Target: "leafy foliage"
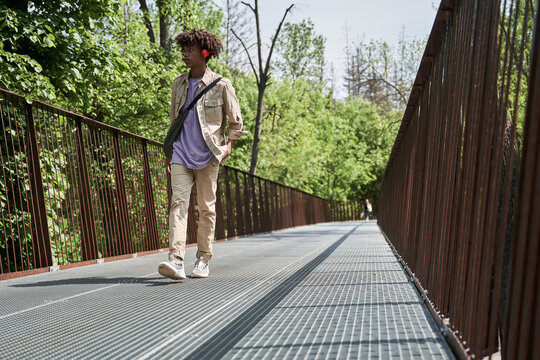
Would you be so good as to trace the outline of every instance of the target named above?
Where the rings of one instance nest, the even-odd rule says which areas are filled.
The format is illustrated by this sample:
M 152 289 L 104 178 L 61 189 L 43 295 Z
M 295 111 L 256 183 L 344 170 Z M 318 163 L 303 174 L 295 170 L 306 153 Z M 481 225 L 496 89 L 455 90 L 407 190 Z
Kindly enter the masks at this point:
M 171 84 L 174 78 L 185 70 L 179 50 L 174 44 L 168 49 L 150 40 L 144 16 L 136 0 L 82 0 L 71 2 L 53 0 L 46 3 L 23 0 L 17 4 L 2 5 L 0 32 L 3 40 L 0 52 L 0 86 L 34 99 L 42 100 L 126 130 L 155 139 L 162 139 L 167 131 Z M 278 74 L 267 89 L 262 126 L 259 171 L 262 176 L 296 187 L 323 197 L 341 200 L 377 199 L 377 190 L 397 127 L 400 115 L 357 97 L 337 101 L 324 88 L 324 38 L 316 34 L 313 23 L 308 19 L 296 24 L 286 23 L 276 50 L 280 58 L 272 70 Z M 173 35 L 188 27 L 206 28 L 222 36 L 226 33 L 224 12 L 208 0 L 149 2 L 148 15 L 154 32 L 159 31 L 161 16 L 170 16 L 170 30 Z M 257 88 L 254 76 L 226 65 L 225 59 L 213 59 L 209 64 L 213 70 L 231 78 L 239 98 L 248 135 L 237 141 L 228 164 L 245 170 L 249 169 L 257 105 Z
M 361 96 L 385 110 L 404 109 L 418 69 L 420 59 L 425 46 L 425 41 L 417 39 L 408 39 L 404 31 L 401 32 L 397 46 L 391 46 L 386 42 L 378 40 L 360 40 L 351 44 L 346 50 L 347 67 L 346 84 L 348 96 Z
M 313 22 L 309 19 L 304 20 L 297 24 L 291 23 L 285 23 L 281 37 L 277 43 L 276 49 L 280 57 L 275 67 L 283 77 L 290 79 L 294 83 L 299 77 L 303 78 L 315 80 L 322 82 L 324 71 L 325 61 L 324 57 L 325 39 L 322 35 L 316 35 Z
M 300 79 L 293 84 L 289 81 L 277 82 L 269 88 L 265 101 L 266 105 L 261 138 L 261 151 L 259 161 L 259 175 L 298 188 L 325 198 L 343 200 L 378 199 L 378 189 L 395 136 L 401 115 L 396 112 L 389 112 L 383 119 L 377 107 L 360 98 L 350 98 L 345 101 L 335 101 L 331 94 L 325 94 L 324 84 L 314 85 L 310 80 Z M 233 166 L 245 169 L 249 166 L 249 147 L 251 142 L 253 122 L 248 119 L 255 116 L 254 109 L 257 99 L 257 92 L 249 78 L 237 76 L 234 85 L 237 90 L 249 134 L 238 141 L 228 163 Z
M 0 142 L 0 165 L 2 173 L 0 177 L 0 214 L 2 221 L 0 225 L 0 268 L 3 272 L 14 271 L 19 271 L 27 267 L 31 264 L 33 257 L 27 192 L 29 188 L 28 174 L 25 155 L 23 150 L 25 133 L 24 118 L 21 114 L 20 109 L 8 109 L 3 102 L 0 116 L 0 130 L 4 141 Z

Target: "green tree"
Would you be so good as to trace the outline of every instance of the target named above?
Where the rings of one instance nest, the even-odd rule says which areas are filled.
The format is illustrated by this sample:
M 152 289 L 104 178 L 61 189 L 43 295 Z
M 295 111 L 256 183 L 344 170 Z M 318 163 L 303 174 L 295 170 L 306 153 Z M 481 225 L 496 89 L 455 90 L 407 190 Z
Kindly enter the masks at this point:
M 270 49 L 267 55 L 266 61 L 263 67 L 263 57 L 262 50 L 263 44 L 260 33 L 260 22 L 258 0 L 254 0 L 254 6 L 244 2 L 243 3 L 252 10 L 255 19 L 257 42 L 256 41 L 257 51 L 257 66 L 255 65 L 244 41 L 233 31 L 233 33 L 241 43 L 247 55 L 257 83 L 258 93 L 257 110 L 255 120 L 255 126 L 253 140 L 250 169 L 250 173 L 255 174 L 257 168 L 259 149 L 259 145 L 262 127 L 261 126 L 264 109 L 264 94 L 269 83 L 272 57 L 275 45 L 280 33 L 283 24 L 287 15 L 293 7 L 293 4 L 287 8 L 280 22 L 272 39 Z
M 0 33 L 2 40 L 2 49 L 0 53 L 0 86 L 37 98 L 51 101 L 59 97 L 74 100 L 77 87 L 85 82 L 80 72 L 84 65 L 92 69 L 101 66 L 89 60 L 88 52 L 82 51 L 92 49 L 92 54 L 101 54 L 107 51 L 92 45 L 93 32 L 105 26 L 111 14 L 120 10 L 120 2 L 116 0 L 81 0 L 69 3 L 61 0 L 52 0 L 47 2 L 24 0 L 9 0 L 0 6 Z
M 304 20 L 297 24 L 287 22 L 284 26 L 282 35 L 276 45 L 276 50 L 279 57 L 275 67 L 284 78 L 289 78 L 293 84 L 300 77 L 318 81 L 322 83 L 324 75 L 325 59 L 324 60 L 325 38 L 320 35 L 316 35 L 313 22 L 310 19 Z
M 66 2 L 53 0 L 46 5 L 36 1 L 6 1 L 2 6 L 0 31 L 3 41 L 0 53 L 0 86 L 36 99 L 43 100 L 126 130 L 158 140 L 164 137 L 169 121 L 170 86 L 174 78 L 185 70 L 179 49 L 170 41 L 176 33 L 191 27 L 203 27 L 224 37 L 228 29 L 224 13 L 209 0 L 174 1 L 112 0 Z M 314 24 L 308 19 L 295 24 L 285 22 L 289 7 L 276 31 L 265 63 L 262 55 L 263 43 L 258 35 L 257 58 L 249 56 L 252 74 L 244 74 L 241 69 L 227 67 L 227 58 L 211 60 L 210 67 L 231 79 L 237 92 L 248 135 L 238 140 L 227 164 L 246 170 L 258 171 L 261 175 L 321 196 L 338 200 L 370 198 L 376 200 L 376 194 L 393 141 L 400 116 L 379 99 L 388 98 L 390 103 L 397 101 L 389 86 L 380 79 L 369 88 L 378 96 L 368 98 L 366 85 L 347 100 L 334 100 L 322 81 L 324 62 L 324 38 L 316 34 Z M 400 88 L 410 86 L 411 63 L 414 57 L 410 40 L 403 37 L 402 53 L 372 41 L 374 48 L 362 47 L 350 75 L 358 75 L 368 56 L 374 59 L 373 69 L 365 68 L 364 81 L 377 72 L 386 75 L 383 79 Z M 273 79 L 273 86 L 269 86 L 270 74 L 274 69 L 283 75 Z M 244 3 L 252 10 L 258 25 L 257 1 L 254 6 Z M 273 50 L 280 56 L 271 62 Z M 248 48 L 238 36 L 238 45 Z M 59 162 L 53 166 L 62 168 L 63 163 Z M 408 62 L 399 62 L 409 56 Z M 105 174 L 106 168 L 97 170 Z
M 293 85 L 290 80 L 276 81 L 268 90 L 265 97 L 266 110 L 264 114 L 261 135 L 261 148 L 258 171 L 261 176 L 295 187 L 322 197 L 337 200 L 360 200 L 368 197 L 374 200 L 378 199 L 378 189 L 397 130 L 399 113 L 393 112 L 382 117 L 378 107 L 360 98 L 350 98 L 346 101 L 334 100 L 331 95 L 325 92 L 323 84 L 314 85 L 309 80 L 300 78 Z M 237 77 L 234 84 L 239 90 L 239 98 L 245 100 L 240 104 L 248 108 L 256 103 L 256 90 L 247 79 Z M 230 164 L 244 168 L 249 162 L 249 151 L 249 140 L 245 141 L 233 153 Z M 244 110 L 249 115 L 253 114 L 253 110 Z
M 360 40 L 346 48 L 346 86 L 349 96 L 360 96 L 379 106 L 384 112 L 395 109 L 403 110 L 407 103 L 409 94 L 412 87 L 426 42 L 418 39 L 408 39 L 404 29 L 399 36 L 398 46 L 391 46 L 387 42 L 375 40 Z

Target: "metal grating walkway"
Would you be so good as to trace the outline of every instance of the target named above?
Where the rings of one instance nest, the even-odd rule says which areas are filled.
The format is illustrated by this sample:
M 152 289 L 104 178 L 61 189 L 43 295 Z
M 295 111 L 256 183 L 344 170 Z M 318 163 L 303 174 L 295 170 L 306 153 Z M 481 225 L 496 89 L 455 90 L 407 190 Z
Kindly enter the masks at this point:
M 209 278 L 172 281 L 161 277 L 156 273 L 157 264 L 166 258 L 166 253 L 38 275 L 0 282 L 0 359 L 59 358 L 219 359 L 341 359 L 352 358 L 437 359 L 454 358 L 413 287 L 386 243 L 375 222 L 320 223 L 277 233 L 253 236 L 216 244 Z M 195 249 L 189 248 L 186 257 L 187 273 L 191 270 Z

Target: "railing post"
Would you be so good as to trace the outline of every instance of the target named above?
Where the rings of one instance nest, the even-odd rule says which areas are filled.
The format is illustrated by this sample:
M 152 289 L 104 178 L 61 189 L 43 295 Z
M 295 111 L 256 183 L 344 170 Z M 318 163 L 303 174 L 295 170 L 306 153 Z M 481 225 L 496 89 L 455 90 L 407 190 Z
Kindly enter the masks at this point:
M 249 181 L 249 176 L 244 172 L 243 177 L 244 208 L 245 220 L 244 227 L 245 225 L 245 231 L 248 235 L 253 233 L 253 213 L 250 207 L 250 196 Z
M 266 218 L 265 214 L 266 214 L 265 208 L 264 205 L 264 198 L 263 191 L 260 178 L 257 178 L 257 184 L 259 200 L 259 207 L 260 215 L 259 217 L 260 221 L 260 225 L 259 232 L 264 232 L 266 228 L 264 223 Z
M 289 197 L 289 189 L 283 185 L 282 189 L 283 193 L 283 203 L 282 203 L 284 211 L 283 226 L 285 228 L 291 227 L 291 223 L 290 218 L 291 218 L 290 214 Z
M 31 201 L 29 208 L 31 215 L 30 219 L 32 240 L 34 257 L 34 267 L 39 268 L 53 265 L 47 216 L 45 202 L 43 183 L 37 145 L 37 141 L 33 113 L 33 108 L 32 104 L 25 103 L 28 136 L 27 139 L 28 142 L 27 147 L 28 151 L 27 158 L 28 175 L 29 177 Z
M 294 202 L 293 196 L 293 192 L 291 188 L 287 188 L 286 190 L 287 196 L 286 195 L 287 201 L 288 215 L 288 222 L 287 227 L 291 227 L 295 225 L 294 220 L 294 205 L 293 200 Z
M 238 171 L 234 169 L 235 187 L 235 206 L 237 213 L 237 235 L 245 235 L 246 233 L 244 226 L 244 217 L 242 209 L 243 204 L 241 195 L 239 178 L 238 177 Z
M 148 155 L 147 143 L 145 139 L 141 140 L 142 145 L 143 157 L 144 194 L 145 208 L 146 219 L 145 223 L 146 239 L 146 250 L 154 250 L 159 248 L 159 240 L 157 223 L 153 191 Z
M 76 143 L 78 165 L 77 168 L 80 188 L 78 193 L 80 205 L 81 225 L 81 250 L 83 261 L 97 258 L 98 253 L 94 214 L 91 198 L 91 193 L 89 177 L 85 153 L 84 139 L 82 131 L 82 125 L 80 121 L 77 121 L 77 145 Z
M 289 214 L 288 199 L 288 190 L 285 186 L 281 186 L 281 199 L 282 219 L 282 228 L 285 228 L 290 227 L 289 218 L 290 218 Z
M 130 228 L 126 192 L 125 187 L 121 151 L 119 141 L 119 136 L 116 132 L 113 137 L 113 144 L 115 163 L 115 183 L 118 208 L 118 218 L 120 247 L 123 254 L 131 253 L 133 248 Z
M 270 195 L 268 191 L 268 180 L 263 180 L 264 186 L 264 208 L 266 209 L 266 213 L 265 220 L 266 223 L 264 227 L 267 231 L 272 231 L 272 212 L 271 212 L 269 199 Z
M 227 212 L 227 238 L 231 238 L 236 236 L 236 230 L 234 225 L 234 221 L 233 208 L 231 192 L 230 188 L 229 169 L 228 167 L 225 167 L 225 184 L 226 190 L 227 206 L 226 204 Z
M 277 214 L 276 207 L 277 209 L 276 203 L 277 197 L 276 190 L 276 186 L 274 182 L 270 182 L 271 210 L 271 229 L 272 231 L 276 230 L 277 223 L 276 218 L 277 220 Z
M 197 243 L 197 232 L 198 226 L 196 218 L 195 204 L 196 192 L 196 188 L 197 187 L 193 186 L 191 191 L 189 205 L 188 210 L 187 233 L 186 243 Z
M 260 220 L 260 212 L 258 206 L 258 197 L 256 193 L 256 181 L 254 175 L 250 174 L 249 177 L 250 182 L 249 183 L 251 198 L 252 209 L 253 221 L 253 233 L 260 233 L 259 218 Z
M 216 194 L 216 228 L 215 232 L 216 236 L 216 239 L 221 240 L 226 238 L 225 232 L 224 219 L 224 212 L 222 204 L 222 195 L 221 186 L 223 181 L 221 175 L 218 179 Z

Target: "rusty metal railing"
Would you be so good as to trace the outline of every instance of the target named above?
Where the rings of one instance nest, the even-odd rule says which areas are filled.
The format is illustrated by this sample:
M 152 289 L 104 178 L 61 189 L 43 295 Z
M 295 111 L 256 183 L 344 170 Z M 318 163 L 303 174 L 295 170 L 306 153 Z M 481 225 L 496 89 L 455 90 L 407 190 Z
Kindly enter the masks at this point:
M 503 358 L 512 359 L 540 359 L 540 330 L 538 326 L 540 319 L 540 260 L 539 252 L 540 248 L 540 96 L 540 35 L 537 30 L 534 37 L 529 86 L 524 137 L 523 158 L 521 164 L 521 170 L 515 231 L 515 239 L 512 245 L 512 263 L 509 273 L 510 280 L 504 326 L 503 349 Z M 538 10 L 540 2 L 536 6 L 535 21 L 537 27 L 540 20 Z
M 531 46 L 538 5 L 529 0 L 442 0 L 386 171 L 381 190 L 379 224 L 422 288 L 428 291 L 428 304 L 439 319 L 439 323 L 462 357 L 480 358 L 495 353 L 503 343 L 503 354 L 508 358 L 538 358 L 539 331 L 531 326 L 539 317 L 538 226 L 538 166 L 539 151 L 538 146 L 538 79 L 534 77 L 528 85 Z M 522 187 L 519 203 L 515 205 L 519 168 L 522 125 L 527 122 L 526 158 L 522 164 Z M 537 77 L 539 63 L 536 52 L 532 63 L 533 75 Z M 519 225 L 519 237 L 514 236 L 514 221 Z M 511 275 L 509 262 L 513 255 L 514 261 Z M 524 116 L 527 103 L 531 110 Z
M 40 102 L 27 103 L 22 96 L 0 89 L 0 130 L 3 140 L 0 145 L 0 279 L 6 274 L 58 266 L 157 250 L 168 246 L 168 205 L 170 187 L 160 143 Z M 218 240 L 325 221 L 359 219 L 358 204 L 331 202 L 292 188 L 225 166 L 221 171 L 218 187 L 216 235 Z M 196 243 L 196 208 L 192 197 L 188 230 L 188 243 Z

